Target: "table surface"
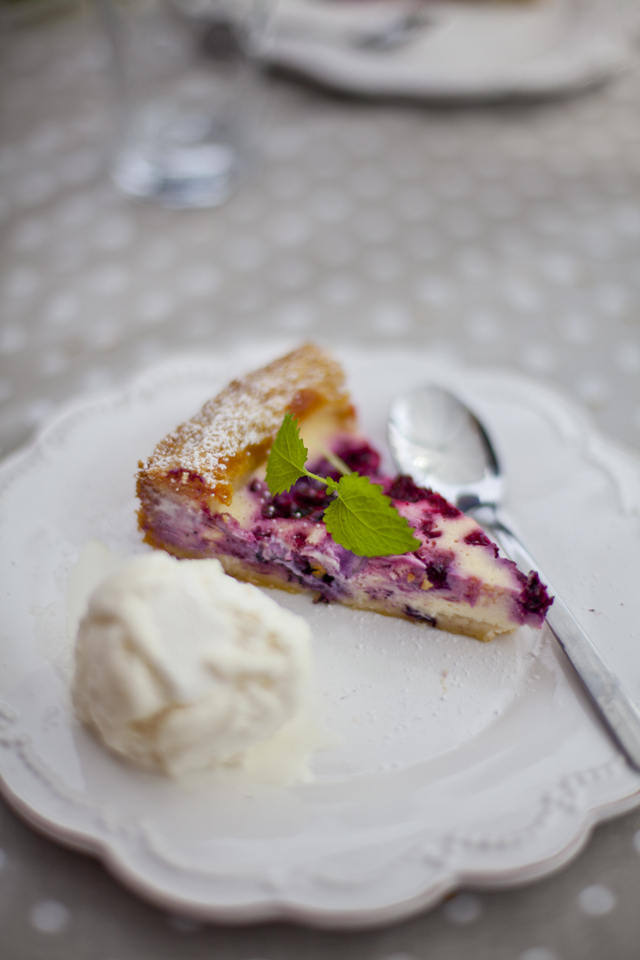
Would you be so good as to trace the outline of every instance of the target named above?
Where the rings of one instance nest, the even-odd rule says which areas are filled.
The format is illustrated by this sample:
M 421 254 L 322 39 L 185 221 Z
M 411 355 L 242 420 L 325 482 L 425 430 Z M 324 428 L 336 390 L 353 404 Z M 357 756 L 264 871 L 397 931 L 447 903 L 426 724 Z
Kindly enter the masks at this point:
M 122 198 L 108 180 L 105 160 L 110 127 L 107 51 L 89 9 L 71 7 L 18 24 L 3 32 L 1 55 L 0 221 L 3 235 L 0 274 L 0 455 L 22 445 L 64 399 L 124 384 L 134 372 L 180 350 L 212 350 L 245 339 L 322 337 L 327 343 L 413 343 L 477 366 L 498 366 L 541 378 L 588 407 L 599 428 L 634 448 L 640 447 L 640 61 L 605 85 L 568 100 L 470 108 L 383 103 L 338 97 L 282 76 L 263 78 L 268 108 L 262 173 L 218 210 L 178 212 Z M 640 810 L 599 827 L 582 853 L 558 874 L 522 888 L 497 892 L 464 891 L 427 913 L 388 928 L 346 933 L 309 930 L 286 924 L 231 927 L 198 925 L 146 905 L 118 885 L 95 860 L 63 849 L 36 834 L 0 802 L 0 951 L 6 960 L 116 960 L 222 958 L 233 960 L 344 960 L 567 960 L 636 959 L 640 940 Z

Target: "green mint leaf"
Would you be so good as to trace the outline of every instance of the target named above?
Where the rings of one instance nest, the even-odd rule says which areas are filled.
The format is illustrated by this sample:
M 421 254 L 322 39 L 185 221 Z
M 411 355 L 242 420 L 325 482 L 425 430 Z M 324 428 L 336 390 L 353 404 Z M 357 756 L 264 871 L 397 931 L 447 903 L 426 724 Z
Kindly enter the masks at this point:
M 402 517 L 392 505 L 390 498 L 384 495 L 380 486 L 372 484 L 368 477 L 353 473 L 341 478 L 338 485 L 338 497 L 325 509 L 324 518 L 327 529 L 337 542 L 357 555 L 369 557 L 401 554 L 418 549 L 422 543 L 414 535 L 406 519 Z
M 391 504 L 390 498 L 384 495 L 380 486 L 372 484 L 368 477 L 350 473 L 342 476 L 338 482 L 329 477 L 317 477 L 305 469 L 308 452 L 300 436 L 298 425 L 290 413 L 286 413 L 282 424 L 274 441 L 267 465 L 266 480 L 272 496 L 289 490 L 300 477 L 308 476 L 325 483 L 330 493 L 337 492 L 337 496 L 325 510 L 324 519 L 328 531 L 339 544 L 357 555 L 370 557 L 402 554 L 419 548 L 421 542 L 415 537 L 408 523 Z
M 306 474 L 305 467 L 308 452 L 300 436 L 297 421 L 287 412 L 273 444 L 267 465 L 266 480 L 271 494 L 275 495 L 289 490 L 298 479 Z

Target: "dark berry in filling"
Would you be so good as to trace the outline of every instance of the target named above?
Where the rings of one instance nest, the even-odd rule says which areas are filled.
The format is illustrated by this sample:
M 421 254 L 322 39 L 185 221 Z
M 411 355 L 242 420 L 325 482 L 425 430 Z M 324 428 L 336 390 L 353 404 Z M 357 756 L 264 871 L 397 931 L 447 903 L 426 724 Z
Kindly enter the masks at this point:
M 461 511 L 451 504 L 443 497 L 439 494 L 430 490 L 428 499 L 431 507 L 445 518 L 454 518 L 461 515 Z
M 325 509 L 336 495 L 328 493 L 326 486 L 319 481 L 302 476 L 294 485 L 290 491 L 282 493 L 264 501 L 261 510 L 262 517 L 266 519 L 280 518 L 285 519 L 297 519 L 304 518 L 313 522 L 319 522 L 323 517 Z
M 367 444 L 360 441 L 350 441 L 346 440 L 337 446 L 334 452 L 344 463 L 349 470 L 365 476 L 376 476 L 380 465 L 380 455 Z M 338 482 L 342 473 L 325 458 L 321 458 L 309 466 L 310 471 L 320 476 L 330 477 Z
M 486 546 L 491 547 L 494 553 L 495 557 L 498 557 L 499 553 L 497 546 L 493 543 L 485 533 L 480 530 L 470 532 L 464 539 L 465 544 L 473 545 Z
M 266 481 L 254 479 L 249 486 L 250 491 L 260 498 L 262 500 L 266 500 L 270 499 L 270 493 Z
M 394 481 L 391 487 L 388 491 L 388 495 L 395 500 L 411 503 L 421 502 L 430 498 L 431 491 L 425 488 L 418 487 L 410 476 L 403 475 L 399 475 Z
M 313 577 L 329 586 L 333 582 L 335 578 L 326 572 L 321 575 L 314 569 L 308 559 L 299 555 L 294 555 L 295 564 L 300 573 L 303 577 Z
M 525 586 L 519 602 L 526 611 L 531 613 L 544 615 L 552 603 L 554 599 L 549 597 L 546 587 L 541 582 L 537 573 L 531 570 L 527 578 L 519 572 L 519 577 L 524 582 Z
M 420 526 L 420 531 L 427 539 L 434 539 L 438 538 L 442 535 L 441 531 L 438 531 L 435 526 L 435 519 L 431 516 L 423 520 Z
M 380 454 L 367 444 L 360 442 L 345 442 L 337 448 L 335 452 L 351 470 L 361 475 L 370 476 L 374 476 L 378 474 L 380 463 Z
M 418 621 L 425 622 L 434 627 L 437 625 L 436 618 L 427 614 L 416 610 L 407 604 L 403 609 L 407 616 Z
M 429 561 L 425 566 L 427 578 L 435 588 L 443 588 L 447 586 L 447 572 L 451 561 L 451 557 L 442 555 Z
M 392 499 L 405 502 L 412 503 L 427 501 L 434 511 L 447 518 L 453 518 L 460 515 L 460 511 L 439 494 L 430 489 L 417 486 L 411 477 L 404 475 L 398 475 L 387 492 Z

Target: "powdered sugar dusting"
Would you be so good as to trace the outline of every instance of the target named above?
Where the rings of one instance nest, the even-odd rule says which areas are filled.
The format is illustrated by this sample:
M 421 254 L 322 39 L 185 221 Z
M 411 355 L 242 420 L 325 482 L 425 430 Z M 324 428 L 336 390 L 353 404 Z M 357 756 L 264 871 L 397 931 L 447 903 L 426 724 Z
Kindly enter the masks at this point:
M 344 387 L 344 374 L 339 364 L 331 357 L 312 344 L 305 344 L 297 350 L 261 369 L 233 382 L 218 395 L 206 403 L 200 412 L 161 441 L 143 468 L 143 472 L 166 473 L 181 470 L 196 474 L 206 482 L 212 483 L 223 478 L 233 480 L 234 464 L 247 451 L 268 446 L 275 437 L 286 411 L 327 403 L 337 404 L 346 410 L 350 403 Z

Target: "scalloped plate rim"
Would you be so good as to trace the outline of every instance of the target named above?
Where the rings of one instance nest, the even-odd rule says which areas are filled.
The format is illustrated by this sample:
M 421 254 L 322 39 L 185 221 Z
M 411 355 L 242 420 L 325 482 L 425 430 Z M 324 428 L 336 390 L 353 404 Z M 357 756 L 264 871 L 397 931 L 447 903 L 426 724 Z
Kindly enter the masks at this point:
M 136 871 L 135 862 L 122 855 L 120 845 L 97 831 L 71 825 L 24 800 L 5 776 L 0 758 L 0 784 L 4 795 L 13 808 L 40 832 L 72 848 L 98 857 L 126 886 L 155 903 L 191 916 L 228 923 L 256 923 L 276 919 L 289 920 L 321 927 L 344 928 L 371 927 L 402 919 L 429 907 L 458 886 L 467 885 L 479 888 L 504 888 L 525 883 L 553 872 L 577 855 L 587 842 L 594 826 L 640 805 L 640 785 L 630 792 L 628 788 L 615 798 L 584 810 L 571 834 L 552 855 L 517 867 L 484 871 L 457 869 L 452 874 L 441 876 L 420 894 L 382 907 L 340 910 L 311 907 L 297 903 L 293 897 L 266 896 L 251 903 L 232 906 L 200 903 L 159 887 Z M 242 348 L 233 348 L 219 355 L 184 354 L 136 375 L 128 385 L 97 397 L 78 397 L 52 416 L 37 437 L 29 444 L 0 462 L 0 494 L 39 456 L 49 442 L 73 427 L 75 417 L 141 398 L 144 393 L 158 389 L 169 373 L 176 380 L 184 380 L 195 368 L 204 376 L 208 370 L 245 358 L 250 352 Z M 482 380 L 499 380 L 537 393 L 565 410 L 588 439 L 593 438 L 627 453 L 624 446 L 596 431 L 584 411 L 561 393 L 532 379 L 500 369 L 481 368 L 471 369 L 453 361 L 443 362 L 443 377 L 448 370 L 477 377 Z M 347 356 L 382 356 L 390 351 L 366 350 L 345 346 L 338 352 Z M 272 355 L 275 349 L 270 345 L 253 345 L 249 355 L 257 358 L 262 350 Z M 398 355 L 415 353 L 401 348 L 394 351 Z

